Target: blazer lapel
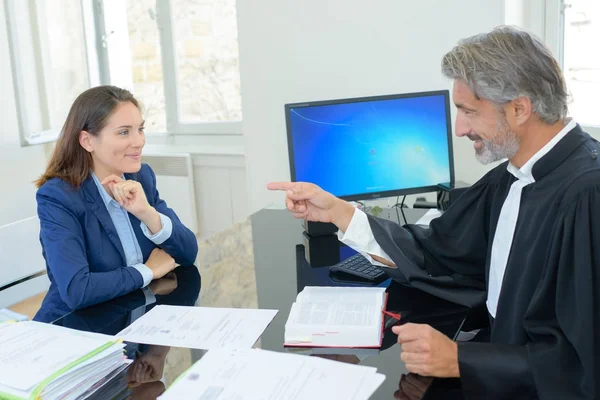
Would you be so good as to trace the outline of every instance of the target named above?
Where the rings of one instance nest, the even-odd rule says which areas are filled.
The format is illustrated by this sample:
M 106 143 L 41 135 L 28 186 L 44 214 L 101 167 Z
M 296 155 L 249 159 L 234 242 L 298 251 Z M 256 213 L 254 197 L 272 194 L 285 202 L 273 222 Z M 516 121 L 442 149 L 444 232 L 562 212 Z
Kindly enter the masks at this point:
M 83 182 L 82 186 L 87 202 L 90 203 L 90 207 L 92 211 L 96 216 L 104 229 L 107 235 L 121 256 L 124 266 L 126 263 L 126 259 L 123 247 L 115 227 L 97 188 L 91 176 L 90 176 Z

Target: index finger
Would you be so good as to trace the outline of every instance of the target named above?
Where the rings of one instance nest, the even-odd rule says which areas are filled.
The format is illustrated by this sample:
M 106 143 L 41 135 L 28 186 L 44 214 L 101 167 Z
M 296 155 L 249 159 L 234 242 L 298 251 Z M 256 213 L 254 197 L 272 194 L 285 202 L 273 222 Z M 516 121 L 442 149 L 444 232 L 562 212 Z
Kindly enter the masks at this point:
M 417 340 L 423 337 L 423 327 L 426 325 L 410 323 L 405 324 L 400 326 L 393 327 L 392 331 L 398 335 L 398 342 L 401 343 Z
M 272 190 L 280 190 L 284 191 L 291 190 L 293 191 L 299 187 L 299 183 L 297 182 L 272 182 L 267 185 L 267 189 Z
M 118 175 L 111 174 L 113 175 L 110 175 L 101 182 L 101 185 L 105 185 L 111 183 L 118 183 L 124 180 L 122 178 L 117 176 Z

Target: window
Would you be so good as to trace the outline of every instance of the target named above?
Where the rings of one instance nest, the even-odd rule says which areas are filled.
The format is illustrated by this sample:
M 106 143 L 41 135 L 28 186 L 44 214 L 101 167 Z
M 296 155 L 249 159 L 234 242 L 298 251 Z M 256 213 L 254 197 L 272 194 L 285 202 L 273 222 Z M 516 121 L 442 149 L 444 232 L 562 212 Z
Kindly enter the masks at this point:
M 138 0 L 120 1 L 104 1 L 104 10 L 107 51 L 110 68 L 110 76 L 105 78 L 105 82 L 126 88 L 132 91 L 141 104 L 147 132 L 167 132 L 160 32 L 157 23 L 156 0 Z
M 65 120 L 71 105 L 79 94 L 90 86 L 89 82 L 81 3 L 76 1 L 68 0 L 45 0 L 37 4 L 43 3 L 47 28 L 47 34 L 48 40 L 47 45 L 48 61 L 47 65 L 50 69 L 49 98 L 49 107 L 51 126 L 60 128 Z
M 570 107 L 571 114 L 579 123 L 594 126 L 600 126 L 600 115 L 598 111 L 600 104 L 600 53 L 598 49 L 600 45 L 600 0 L 567 0 L 564 9 L 564 18 L 563 67 L 569 90 L 572 96 Z
M 241 105 L 235 0 L 102 0 L 104 41 L 109 74 L 104 77 L 105 82 L 130 89 L 142 104 L 148 132 L 179 134 L 222 134 L 241 135 Z
M 90 87 L 90 80 L 83 17 L 82 2 L 70 0 L 40 0 L 33 2 L 9 0 L 4 2 L 9 42 L 10 56 L 17 107 L 21 143 L 25 145 L 41 143 L 55 140 L 65 120 L 71 104 L 81 92 Z
M 600 41 L 600 0 L 546 0 L 544 35 L 546 42 L 554 52 L 562 65 L 568 89 L 571 96 L 569 106 L 570 115 L 590 133 L 600 135 L 600 114 L 597 110 L 600 93 L 600 53 L 596 50 Z
M 177 80 L 181 117 L 184 122 L 241 120 L 241 106 L 235 0 L 208 1 L 172 0 L 172 17 L 174 21 L 174 36 L 176 48 Z
M 12 71 L 17 104 L 21 141 L 23 145 L 48 142 L 56 139 L 76 96 L 88 88 L 100 84 L 111 84 L 130 89 L 141 102 L 148 132 L 178 134 L 241 135 L 241 105 L 235 0 L 4 0 Z

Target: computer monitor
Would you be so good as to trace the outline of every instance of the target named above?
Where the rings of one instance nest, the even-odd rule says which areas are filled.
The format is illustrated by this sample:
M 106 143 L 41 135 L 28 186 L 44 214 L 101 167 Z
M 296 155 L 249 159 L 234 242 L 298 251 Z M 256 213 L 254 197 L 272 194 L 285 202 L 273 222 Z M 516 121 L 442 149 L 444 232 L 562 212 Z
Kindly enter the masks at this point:
M 312 182 L 335 195 L 347 200 L 360 200 L 436 191 L 438 183 L 454 183 L 454 173 L 449 105 L 449 91 L 438 91 L 288 104 L 285 105 L 291 180 Z

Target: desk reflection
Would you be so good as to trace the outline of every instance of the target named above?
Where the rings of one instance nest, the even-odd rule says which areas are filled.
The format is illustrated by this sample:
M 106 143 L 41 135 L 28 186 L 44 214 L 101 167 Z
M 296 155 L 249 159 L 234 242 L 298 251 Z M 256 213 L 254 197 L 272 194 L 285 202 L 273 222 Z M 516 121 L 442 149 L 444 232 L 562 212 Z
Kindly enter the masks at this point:
M 195 266 L 180 266 L 171 273 L 158 280 L 154 280 L 145 290 L 138 290 L 129 294 L 98 305 L 74 311 L 53 322 L 54 324 L 74 329 L 114 336 L 157 305 L 194 306 L 200 293 L 201 279 L 198 270 Z M 172 348 L 166 346 L 146 345 L 134 343 L 126 343 L 125 354 L 132 362 L 127 370 L 107 380 L 103 386 L 89 398 L 94 400 L 121 399 L 155 400 L 166 390 L 165 385 L 161 380 L 164 375 L 167 356 Z
M 157 305 L 194 306 L 200 293 L 201 283 L 199 272 L 195 266 L 180 266 L 171 273 L 159 280 L 155 280 L 144 290 L 138 290 L 127 295 L 93 306 L 72 312 L 51 323 L 73 329 L 110 335 L 115 335 Z
M 398 386 L 398 390 L 393 395 L 394 399 L 403 400 L 418 400 L 423 399 L 434 378 L 424 377 L 416 374 L 410 373 L 408 374 L 402 374 Z

